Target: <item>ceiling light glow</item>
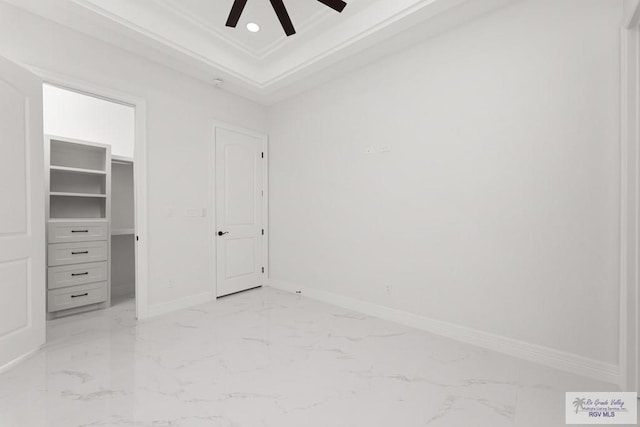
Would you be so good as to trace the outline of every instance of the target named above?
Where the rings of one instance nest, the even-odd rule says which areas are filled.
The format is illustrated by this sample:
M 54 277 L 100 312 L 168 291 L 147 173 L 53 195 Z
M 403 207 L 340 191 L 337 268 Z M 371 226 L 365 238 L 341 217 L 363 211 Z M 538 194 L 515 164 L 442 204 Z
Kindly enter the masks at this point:
M 259 31 L 260 31 L 260 27 L 258 24 L 251 22 L 246 25 L 248 31 L 255 33 Z

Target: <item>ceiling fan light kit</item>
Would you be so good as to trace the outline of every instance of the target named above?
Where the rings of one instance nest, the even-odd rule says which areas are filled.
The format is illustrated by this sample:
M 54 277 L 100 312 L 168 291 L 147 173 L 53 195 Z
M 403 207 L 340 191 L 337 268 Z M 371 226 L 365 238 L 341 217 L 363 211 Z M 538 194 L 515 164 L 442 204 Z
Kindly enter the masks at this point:
M 270 0 L 270 2 L 286 35 L 290 36 L 296 33 L 295 28 L 291 20 L 283 0 Z M 235 28 L 237 25 L 248 0 L 235 0 L 226 23 L 227 27 Z M 319 2 L 340 13 L 342 12 L 347 5 L 347 3 L 341 0 L 316 0 Z M 253 33 L 259 31 L 259 26 L 254 23 L 249 23 L 246 28 Z M 252 24 L 252 29 L 248 27 Z
M 251 32 L 259 32 L 260 30 L 260 26 L 257 24 L 253 22 L 249 22 L 246 27 L 247 27 L 247 30 Z

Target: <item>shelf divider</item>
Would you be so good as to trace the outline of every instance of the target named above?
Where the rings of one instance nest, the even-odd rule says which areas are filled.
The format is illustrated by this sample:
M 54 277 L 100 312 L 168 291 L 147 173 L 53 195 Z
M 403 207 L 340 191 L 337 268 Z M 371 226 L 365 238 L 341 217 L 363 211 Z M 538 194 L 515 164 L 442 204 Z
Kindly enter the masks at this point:
M 105 198 L 108 196 L 105 194 L 81 193 L 59 192 L 49 192 L 50 196 L 69 197 L 74 197 L 95 198 Z
M 112 235 L 134 235 L 135 233 L 135 229 L 131 228 L 132 229 L 112 229 L 111 234 Z
M 93 175 L 106 175 L 106 171 L 97 170 L 91 169 L 76 168 L 72 167 L 56 166 L 53 165 L 49 167 L 51 171 L 68 172 L 73 173 Z

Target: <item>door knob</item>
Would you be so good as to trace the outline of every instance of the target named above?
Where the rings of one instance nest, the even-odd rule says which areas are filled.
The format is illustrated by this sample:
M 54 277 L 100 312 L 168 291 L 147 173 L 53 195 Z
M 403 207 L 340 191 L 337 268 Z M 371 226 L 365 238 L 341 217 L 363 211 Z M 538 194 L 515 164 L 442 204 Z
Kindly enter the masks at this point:
M 218 236 L 222 236 L 229 233 L 230 232 L 226 232 L 220 231 L 218 232 Z

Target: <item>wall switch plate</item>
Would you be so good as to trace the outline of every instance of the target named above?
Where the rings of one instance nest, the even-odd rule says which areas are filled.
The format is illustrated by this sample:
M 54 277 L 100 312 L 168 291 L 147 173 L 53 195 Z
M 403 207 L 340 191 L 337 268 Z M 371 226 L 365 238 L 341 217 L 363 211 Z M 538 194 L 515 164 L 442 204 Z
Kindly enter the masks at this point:
M 381 146 L 380 152 L 383 153 L 387 153 L 391 152 L 391 147 L 389 146 L 383 146 L 382 148 Z

